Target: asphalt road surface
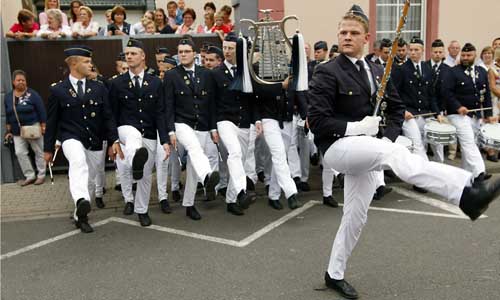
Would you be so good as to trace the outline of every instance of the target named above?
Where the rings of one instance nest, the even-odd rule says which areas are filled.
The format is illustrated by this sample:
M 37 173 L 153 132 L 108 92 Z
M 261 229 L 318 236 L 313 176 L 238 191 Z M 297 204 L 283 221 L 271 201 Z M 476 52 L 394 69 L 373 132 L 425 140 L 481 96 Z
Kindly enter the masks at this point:
M 174 213 L 163 215 L 156 204 L 149 209 L 154 226 L 147 228 L 139 227 L 135 216 L 123 216 L 120 211 L 110 210 L 92 211 L 89 222 L 98 224 L 93 234 L 80 234 L 67 217 L 1 223 L 1 254 L 2 300 L 131 299 L 151 300 L 162 299 L 308 299 L 342 299 L 333 291 L 324 289 L 323 278 L 334 237 L 339 225 L 342 210 L 320 205 L 320 192 L 309 192 L 299 197 L 306 205 L 298 211 L 275 211 L 268 207 L 266 197 L 261 197 L 241 218 L 226 213 L 224 203 L 219 199 L 211 203 L 196 202 L 204 219 L 197 222 L 188 219 L 179 204 L 174 204 Z M 383 299 L 500 300 L 500 201 L 494 203 L 486 213 L 487 217 L 472 223 L 451 207 L 442 204 L 436 196 L 415 194 L 407 185 L 395 184 L 398 189 L 379 201 L 372 203 L 367 225 L 349 262 L 346 278 L 358 291 L 362 299 Z M 336 188 L 335 197 L 341 201 L 341 192 Z

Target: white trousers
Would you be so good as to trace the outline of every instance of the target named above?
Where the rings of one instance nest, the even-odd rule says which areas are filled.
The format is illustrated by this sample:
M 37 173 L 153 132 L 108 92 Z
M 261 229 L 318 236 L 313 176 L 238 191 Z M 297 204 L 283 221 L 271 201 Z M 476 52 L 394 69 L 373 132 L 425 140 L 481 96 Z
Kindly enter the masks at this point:
M 168 175 L 169 159 L 165 159 L 166 154 L 162 144 L 161 145 L 159 137 L 157 132 L 157 144 L 156 149 L 155 164 L 157 183 L 158 199 L 159 201 L 168 199 L 167 187 Z
M 310 157 L 310 147 L 308 135 L 306 135 L 303 126 L 298 126 L 298 124 L 301 120 L 299 115 L 294 115 L 292 123 L 292 143 L 289 149 L 288 154 L 288 161 L 291 172 L 293 178 L 299 177 L 302 182 L 307 182 L 309 177 Z
M 96 171 L 95 188 L 95 196 L 101 198 L 103 197 L 103 190 L 106 184 L 105 175 L 105 162 L 107 151 L 107 145 L 108 145 L 107 141 L 103 141 L 103 149 L 101 152 L 100 160 L 98 162 Z
M 228 187 L 229 175 L 227 163 L 228 155 L 228 151 L 223 141 L 222 141 L 218 143 L 220 154 L 220 155 L 216 152 L 217 157 L 217 162 L 218 162 L 216 166 L 211 166 L 214 170 L 218 170 L 219 172 L 219 178 L 220 178 L 219 182 L 216 186 L 217 191 L 221 189 L 226 188 Z M 217 151 L 217 147 L 210 138 L 209 141 L 214 146 L 216 151 Z
M 271 119 L 263 119 L 262 122 L 265 140 L 269 148 L 271 155 L 272 165 L 271 178 L 269 190 L 269 199 L 274 200 L 279 200 L 282 188 L 287 198 L 297 193 L 297 188 L 291 176 L 290 170 L 287 161 L 287 151 L 291 144 L 292 130 L 292 126 L 291 122 L 283 122 L 284 129 L 280 129 L 278 121 Z
M 403 135 L 407 137 L 412 140 L 415 154 L 420 155 L 423 159 L 428 159 L 427 154 L 426 148 L 427 142 L 425 139 L 424 125 L 425 127 L 426 122 L 425 118 L 421 117 L 417 117 L 409 120 L 405 120 L 402 127 Z M 435 156 L 435 161 L 442 162 L 444 161 L 444 145 L 435 145 L 431 144 L 431 148 Z
M 271 154 L 268 146 L 265 140 L 264 134 L 260 134 L 262 135 L 256 137 L 255 142 L 255 159 L 256 171 L 257 173 L 264 172 L 265 178 L 264 184 L 269 186 L 270 182 L 271 174 L 272 167 Z
M 69 164 L 68 174 L 69 178 L 69 186 L 71 195 L 75 203 L 80 199 L 84 199 L 90 201 L 93 195 L 91 195 L 95 190 L 95 181 L 98 163 L 101 158 L 102 151 L 93 151 L 85 149 L 83 145 L 80 141 L 73 139 L 67 139 L 62 144 L 62 150 Z
M 218 130 L 220 137 L 226 146 L 228 152 L 227 165 L 230 177 L 226 196 L 226 203 L 235 203 L 238 195 L 242 190 L 246 192 L 246 173 L 244 168 L 244 164 L 248 151 L 248 146 L 250 138 L 250 129 L 239 128 L 233 123 L 229 121 L 222 121 L 217 123 Z
M 123 160 L 119 158 L 116 161 L 120 175 L 122 192 L 125 202 L 134 202 L 134 212 L 140 214 L 147 213 L 151 193 L 152 181 L 152 172 L 154 167 L 157 147 L 157 141 L 155 140 L 143 138 L 140 132 L 135 127 L 127 125 L 118 127 L 118 132 L 122 150 L 125 156 Z M 148 158 L 144 166 L 143 175 L 142 179 L 137 181 L 137 190 L 134 198 L 132 187 L 133 183 L 132 166 L 132 161 L 137 149 L 142 147 L 145 147 L 148 152 Z
M 256 144 L 255 146 L 257 136 L 256 135 L 256 130 L 254 125 L 252 124 L 249 129 L 249 139 L 248 143 L 246 159 L 245 160 L 244 165 L 246 176 L 252 180 L 254 184 L 256 184 L 258 179 L 257 173 L 256 170 L 256 165 L 255 154 Z
M 180 189 L 180 185 L 181 169 L 182 167 L 180 163 L 180 157 L 182 157 L 183 156 L 185 152 L 184 148 L 181 144 L 177 144 L 177 152 L 176 150 L 172 148 L 171 151 L 169 166 L 169 170 L 171 183 L 171 190 L 174 191 L 179 191 Z
M 399 178 L 408 183 L 421 187 L 446 198 L 452 204 L 459 205 L 462 192 L 465 187 L 470 185 L 473 178 L 471 173 L 459 168 L 426 160 L 420 156 L 413 154 L 404 146 L 379 139 L 365 136 L 344 137 L 332 144 L 325 154 L 324 159 L 324 166 L 334 169 L 345 174 L 344 189 L 344 203 L 342 220 L 333 244 L 328 268 L 328 272 L 331 277 L 338 280 L 343 279 L 347 261 L 353 249 L 356 244 L 367 219 L 367 211 L 376 189 L 377 179 L 377 172 L 391 168 Z
M 476 177 L 485 171 L 485 164 L 482 156 L 476 143 L 475 133 L 479 130 L 480 125 L 479 120 L 471 118 L 472 117 L 454 114 L 452 115 L 448 115 L 448 119 L 452 125 L 456 127 L 457 131 L 457 138 L 461 148 L 462 158 L 462 167 L 467 170 L 473 173 L 474 177 Z
M 25 139 L 19 136 L 13 136 L 15 152 L 17 158 L 25 179 L 31 180 L 37 178 L 44 178 L 46 171 L 46 163 L 44 159 L 43 142 L 43 137 L 33 140 L 29 139 Z M 30 145 L 35 155 L 35 162 L 38 173 L 36 177 L 29 155 L 29 147 Z
M 209 175 L 212 171 L 211 164 L 207 155 L 207 151 L 206 146 L 210 144 L 206 141 L 210 139 L 210 133 L 207 131 L 196 131 L 189 126 L 183 123 L 175 123 L 176 135 L 178 142 L 183 145 L 188 154 L 186 173 L 186 182 L 183 199 L 183 206 L 193 206 L 197 188 L 197 183 L 202 182 L 203 183 L 207 175 Z

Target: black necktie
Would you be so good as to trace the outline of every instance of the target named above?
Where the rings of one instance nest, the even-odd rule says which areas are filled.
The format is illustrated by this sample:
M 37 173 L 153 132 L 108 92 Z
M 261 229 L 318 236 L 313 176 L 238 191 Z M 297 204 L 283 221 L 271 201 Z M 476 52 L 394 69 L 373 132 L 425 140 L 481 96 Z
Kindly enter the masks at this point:
M 435 65 L 434 63 L 433 70 L 433 74 L 435 74 L 437 70 L 438 66 L 437 62 Z
M 134 77 L 134 86 L 136 91 L 140 91 L 141 85 L 140 87 L 139 77 L 140 76 L 136 75 Z
M 186 71 L 191 81 L 193 81 L 193 76 L 194 72 L 192 70 L 188 70 Z
M 235 77 L 237 68 L 236 66 L 232 66 L 231 68 L 232 72 L 232 76 Z
M 84 95 L 83 85 L 83 81 L 79 80 L 78 79 L 77 86 L 77 94 L 80 99 L 83 99 Z
M 364 64 L 362 60 L 358 60 L 357 59 L 356 64 L 359 68 L 359 72 L 361 77 L 362 77 L 363 81 L 369 89 L 371 91 L 370 81 L 369 80 L 368 75 L 365 68 Z
M 422 76 L 420 68 L 420 66 L 418 63 L 416 66 L 417 78 L 419 78 L 419 80 Z

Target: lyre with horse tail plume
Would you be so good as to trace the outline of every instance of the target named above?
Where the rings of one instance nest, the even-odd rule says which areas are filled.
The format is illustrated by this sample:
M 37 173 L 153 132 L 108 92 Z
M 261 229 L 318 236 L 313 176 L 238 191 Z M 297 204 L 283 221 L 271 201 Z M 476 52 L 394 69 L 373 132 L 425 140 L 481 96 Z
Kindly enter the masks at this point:
M 293 46 L 285 32 L 285 23 L 289 20 L 299 20 L 295 15 L 287 16 L 281 20 L 272 20 L 270 14 L 272 10 L 267 9 L 259 11 L 264 14 L 264 18 L 258 22 L 248 19 L 242 19 L 240 23 L 249 23 L 249 29 L 254 32 L 254 37 L 250 51 L 249 57 L 250 73 L 253 79 L 259 84 L 274 84 L 286 80 L 290 75 L 290 70 L 289 66 L 290 62 L 292 46 Z M 257 47 L 261 56 L 258 62 L 254 61 Z M 304 42 L 301 36 L 298 32 L 295 36 L 300 35 L 299 39 L 293 38 L 295 40 Z M 252 67 L 257 62 L 257 71 Z M 299 77 L 297 73 L 295 77 Z

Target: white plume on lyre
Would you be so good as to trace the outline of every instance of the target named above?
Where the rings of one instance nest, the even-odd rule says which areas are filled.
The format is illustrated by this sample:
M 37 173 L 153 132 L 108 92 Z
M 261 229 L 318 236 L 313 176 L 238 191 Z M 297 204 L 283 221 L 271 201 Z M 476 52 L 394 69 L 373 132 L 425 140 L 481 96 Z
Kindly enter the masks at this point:
M 253 93 L 253 89 L 252 85 L 251 76 L 249 71 L 248 60 L 247 41 L 245 38 L 241 37 L 243 41 L 243 71 L 242 78 L 243 76 L 242 88 L 242 92 L 247 93 Z

